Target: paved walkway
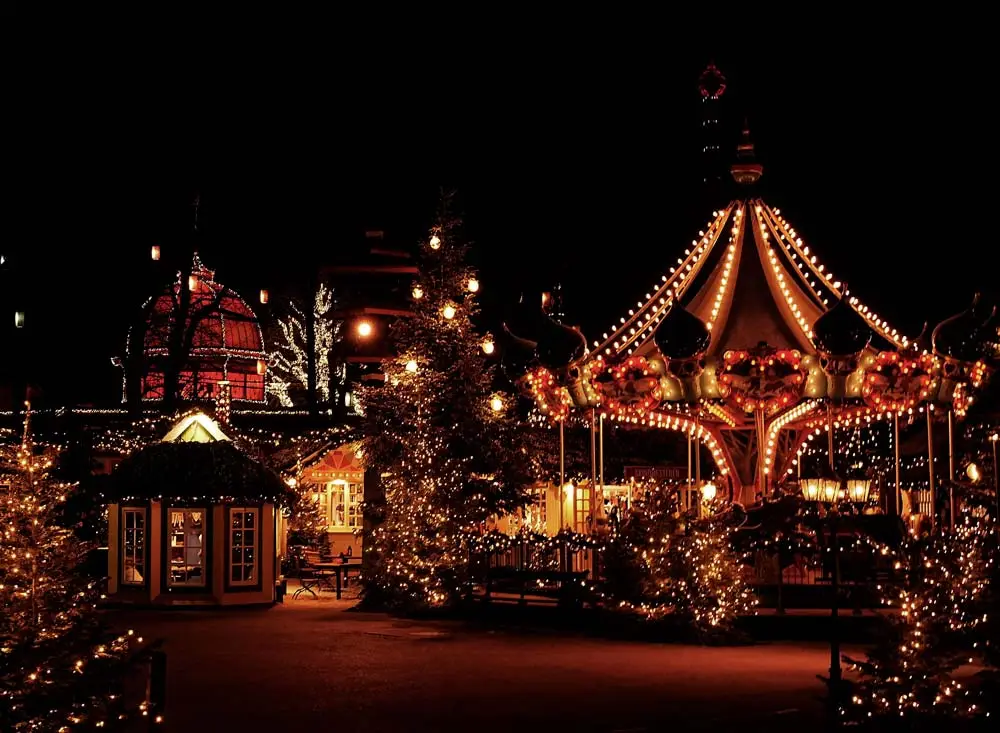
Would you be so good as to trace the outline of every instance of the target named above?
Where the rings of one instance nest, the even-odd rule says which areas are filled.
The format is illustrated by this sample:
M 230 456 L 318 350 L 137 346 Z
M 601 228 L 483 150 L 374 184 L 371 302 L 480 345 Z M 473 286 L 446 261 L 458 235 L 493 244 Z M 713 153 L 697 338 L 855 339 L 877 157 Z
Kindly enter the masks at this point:
M 769 644 L 749 647 L 713 648 L 598 640 L 573 636 L 476 631 L 455 623 L 410 623 L 382 615 L 348 611 L 353 601 L 297 601 L 268 609 L 220 611 L 114 611 L 109 616 L 115 624 L 131 626 L 148 638 L 164 638 L 168 659 L 167 731 L 426 731 L 549 731 L 555 726 L 581 733 L 641 732 L 659 730 L 800 730 L 821 720 L 823 685 L 814 677 L 828 665 L 828 650 L 821 644 Z

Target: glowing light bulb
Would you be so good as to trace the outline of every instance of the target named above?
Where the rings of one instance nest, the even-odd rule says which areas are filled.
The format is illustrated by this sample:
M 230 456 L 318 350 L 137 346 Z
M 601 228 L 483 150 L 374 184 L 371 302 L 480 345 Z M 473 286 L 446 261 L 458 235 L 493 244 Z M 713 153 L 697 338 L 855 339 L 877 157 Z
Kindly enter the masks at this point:
M 436 250 L 440 248 L 441 244 L 441 239 L 435 234 L 431 236 L 429 241 L 429 245 L 432 249 Z
M 151 248 L 151 259 L 154 261 L 159 261 L 161 252 L 159 245 L 153 245 Z
M 490 405 L 491 409 L 495 412 L 499 412 L 503 409 L 504 405 L 502 398 L 498 396 L 494 396 L 490 401 Z
M 467 283 L 467 287 L 470 292 L 475 293 L 479 291 L 480 285 L 476 278 L 470 278 Z
M 417 361 L 411 359 L 411 360 L 407 361 L 405 365 L 405 370 L 410 373 L 415 373 L 418 368 Z
M 424 293 L 420 286 L 414 286 L 412 290 L 412 296 L 415 300 L 419 300 L 423 297 Z
M 358 335 L 363 338 L 367 338 L 371 335 L 373 331 L 373 327 L 370 321 L 364 320 L 358 323 L 356 329 Z
M 450 320 L 454 318 L 456 314 L 456 308 L 450 304 L 446 304 L 442 310 L 442 314 L 444 318 Z
M 495 345 L 493 341 L 488 337 L 482 341 L 481 346 L 482 350 L 486 355 L 490 355 L 494 353 L 495 349 Z

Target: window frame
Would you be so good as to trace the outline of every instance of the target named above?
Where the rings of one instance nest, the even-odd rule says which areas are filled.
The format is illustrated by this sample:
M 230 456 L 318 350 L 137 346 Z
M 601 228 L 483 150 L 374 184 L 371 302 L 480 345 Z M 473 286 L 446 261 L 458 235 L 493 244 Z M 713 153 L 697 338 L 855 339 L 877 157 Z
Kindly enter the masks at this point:
M 166 592 L 175 593 L 212 593 L 212 562 L 213 530 L 212 523 L 213 509 L 212 505 L 203 505 L 191 506 L 183 505 L 164 505 L 162 512 L 163 518 L 162 522 L 163 528 L 162 575 L 161 586 Z M 202 524 L 202 560 L 201 564 L 203 583 L 198 585 L 176 584 L 171 583 L 171 538 L 172 530 L 171 513 L 175 511 L 189 512 L 200 511 L 203 517 Z
M 262 588 L 262 545 L 261 522 L 263 504 L 247 504 L 226 507 L 226 537 L 225 588 L 227 592 L 238 592 L 257 591 Z M 233 517 L 236 512 L 251 512 L 255 515 L 254 540 L 253 548 L 255 553 L 254 570 L 254 577 L 250 582 L 233 580 L 232 571 L 235 565 L 232 561 L 233 541 Z M 247 563 L 240 563 L 244 568 Z M 249 546 L 242 543 L 241 547 Z M 246 531 L 242 527 L 240 531 Z
M 325 482 L 325 490 L 323 494 L 326 505 L 327 532 L 350 533 L 363 528 L 363 517 L 364 481 L 349 481 L 345 479 L 335 479 Z M 335 521 L 337 503 L 342 503 L 344 510 L 344 522 L 340 523 Z M 353 513 L 351 501 L 352 496 L 357 498 Z M 352 487 L 357 487 L 357 491 L 352 493 Z M 352 525 L 352 520 L 357 523 Z
M 118 580 L 119 588 L 127 588 L 132 589 L 147 588 L 149 584 L 149 562 L 150 558 L 149 547 L 150 534 L 149 529 L 149 507 L 145 505 L 120 505 L 118 515 L 119 536 L 118 541 Z M 142 567 L 142 580 L 138 582 L 126 579 L 126 555 L 125 548 L 128 529 L 126 525 L 126 517 L 127 513 L 140 513 L 143 518 Z

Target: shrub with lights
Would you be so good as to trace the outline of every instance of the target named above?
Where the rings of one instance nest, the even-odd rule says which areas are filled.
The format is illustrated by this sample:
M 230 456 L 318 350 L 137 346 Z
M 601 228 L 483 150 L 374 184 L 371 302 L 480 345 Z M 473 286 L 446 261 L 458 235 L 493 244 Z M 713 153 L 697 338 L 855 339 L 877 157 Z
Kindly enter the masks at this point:
M 141 641 L 131 633 L 113 636 L 101 624 L 95 607 L 101 596 L 97 578 L 88 577 L 81 569 L 92 546 L 79 540 L 64 524 L 66 502 L 77 487 L 55 480 L 50 474 L 59 455 L 54 448 L 33 444 L 28 408 L 23 438 L 18 446 L 0 445 L 0 656 L 0 727 L 4 730 L 44 731 L 75 730 L 80 726 L 110 728 L 139 710 L 128 710 L 120 690 Z
M 863 661 L 844 658 L 860 676 L 843 692 L 841 715 L 848 722 L 874 724 L 878 730 L 938 730 L 940 725 L 987 720 L 996 705 L 993 687 L 987 690 L 965 665 L 982 663 L 992 641 L 986 635 L 988 617 L 986 606 L 994 563 L 990 523 L 965 511 L 953 531 L 913 540 L 904 547 L 899 560 L 908 572 L 910 581 L 884 599 L 898 611 L 891 618 L 878 646 Z
M 390 334 L 395 356 L 382 363 L 385 384 L 363 387 L 358 396 L 364 413 L 364 453 L 367 466 L 381 475 L 385 501 L 368 504 L 373 527 L 364 542 L 368 565 L 365 594 L 367 602 L 405 608 L 438 607 L 455 603 L 464 595 L 468 580 L 468 532 L 491 515 L 511 510 L 522 504 L 524 488 L 532 482 L 527 428 L 517 419 L 511 396 L 496 392 L 483 338 L 473 328 L 480 282 L 465 261 L 467 245 L 462 239 L 460 219 L 451 212 L 451 196 L 446 194 L 427 240 L 421 246 L 416 261 L 420 275 L 411 292 L 411 315 L 394 322 Z

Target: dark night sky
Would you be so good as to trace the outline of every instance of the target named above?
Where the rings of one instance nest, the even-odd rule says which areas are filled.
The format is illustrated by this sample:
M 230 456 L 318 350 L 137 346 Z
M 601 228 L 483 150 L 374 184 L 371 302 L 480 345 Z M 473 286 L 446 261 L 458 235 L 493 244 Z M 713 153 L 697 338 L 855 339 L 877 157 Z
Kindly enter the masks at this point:
M 958 311 L 976 289 L 994 289 L 992 179 L 996 164 L 991 61 L 972 38 L 960 43 L 961 57 L 943 49 L 948 29 L 900 34 L 873 28 L 823 43 L 761 42 L 751 29 L 700 42 L 696 33 L 664 35 L 638 17 L 624 21 L 579 20 L 572 29 L 545 21 L 517 34 L 482 23 L 461 39 L 339 31 L 300 39 L 290 32 L 230 34 L 230 40 L 179 37 L 122 44 L 44 33 L 38 23 L 8 24 L 3 34 L 7 132 L 0 150 L 0 251 L 19 262 L 17 283 L 5 274 L 0 299 L 27 301 L 31 328 L 16 336 L 42 344 L 25 359 L 49 393 L 68 400 L 113 398 L 117 381 L 108 357 L 122 351 L 128 310 L 141 303 L 153 242 L 166 248 L 186 230 L 193 192 L 201 191 L 205 258 L 222 281 L 247 295 L 298 277 L 309 251 L 330 261 L 368 225 L 377 224 L 403 245 L 417 240 L 429 220 L 439 185 L 458 187 L 483 282 L 486 326 L 523 290 L 564 282 L 568 315 L 593 337 L 639 298 L 708 219 L 712 207 L 696 204 L 699 105 L 696 78 L 711 56 L 727 75 L 732 112 L 749 117 L 765 172 L 766 196 L 859 296 L 908 332 Z M 24 355 L 5 314 L 0 329 L 0 351 Z

